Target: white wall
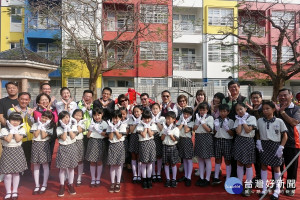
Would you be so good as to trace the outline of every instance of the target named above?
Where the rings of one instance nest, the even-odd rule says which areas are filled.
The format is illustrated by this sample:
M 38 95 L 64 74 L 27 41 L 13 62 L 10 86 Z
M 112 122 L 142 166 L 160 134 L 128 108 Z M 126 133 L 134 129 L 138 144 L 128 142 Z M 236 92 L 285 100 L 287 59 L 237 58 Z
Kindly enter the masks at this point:
M 202 7 L 203 3 L 202 4 L 202 0 L 173 0 L 173 6 L 182 7 Z

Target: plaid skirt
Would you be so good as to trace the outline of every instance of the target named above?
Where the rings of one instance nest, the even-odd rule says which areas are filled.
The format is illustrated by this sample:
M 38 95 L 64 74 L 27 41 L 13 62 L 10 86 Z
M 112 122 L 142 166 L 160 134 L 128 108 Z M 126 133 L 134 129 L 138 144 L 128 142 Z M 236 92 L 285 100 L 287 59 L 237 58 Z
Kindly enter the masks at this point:
M 125 138 L 123 142 L 124 144 L 125 154 L 125 158 L 129 157 L 130 155 L 130 153 L 128 149 L 129 149 L 129 140 L 128 136 L 126 137 Z
M 77 153 L 77 149 L 75 143 L 71 143 L 73 144 L 65 145 L 59 145 L 59 146 L 56 157 L 56 167 L 59 168 L 75 168 L 78 164 Z M 74 157 L 75 155 L 75 159 Z
M 193 154 L 194 150 L 193 147 L 192 139 L 187 137 L 180 137 L 178 144 L 179 150 L 179 157 L 185 159 L 191 159 L 195 156 Z
M 156 147 L 156 157 L 158 158 L 162 158 L 162 157 L 163 151 L 162 153 L 163 146 L 161 138 L 162 137 L 158 134 L 160 133 L 155 133 L 154 138 L 155 143 Z
M 129 141 L 129 149 L 128 147 L 129 152 L 137 154 L 139 153 L 139 138 L 137 133 L 133 133 L 135 134 L 131 134 Z
M 31 163 L 37 164 L 41 164 L 49 162 L 51 162 L 51 157 L 50 146 L 49 141 L 33 141 L 31 152 Z
M 234 142 L 234 159 L 242 163 L 243 164 L 251 164 L 255 163 L 255 147 L 254 138 L 245 137 L 237 135 Z
M 213 157 L 214 157 L 214 150 L 213 135 L 210 133 L 196 133 L 195 136 L 195 146 L 194 155 L 200 158 L 207 159 Z
M 125 163 L 125 152 L 124 143 L 122 142 L 119 142 L 115 143 L 110 143 L 109 145 L 108 152 L 107 165 L 121 165 Z
M 0 173 L 3 174 L 10 174 L 22 172 L 26 170 L 27 168 L 27 164 L 24 152 L 22 147 L 21 146 L 13 147 L 4 147 L 3 145 L 2 155 L 0 159 Z
M 75 140 L 77 141 L 75 142 L 78 158 L 78 162 L 80 162 L 84 160 L 84 152 L 85 154 L 84 149 L 84 144 L 83 139 L 79 140 Z
M 139 143 L 139 161 L 143 163 L 151 163 L 155 161 L 156 161 L 156 148 L 155 143 L 153 139 L 149 139 L 151 140 L 141 141 Z
M 232 150 L 233 144 L 232 139 L 219 138 L 215 138 L 214 142 L 215 154 L 215 158 L 222 158 L 223 155 L 224 157 L 224 159 L 227 160 L 231 160 L 232 158 Z
M 281 166 L 284 160 L 283 156 L 280 158 L 279 158 L 275 155 L 277 151 L 279 146 L 280 146 L 280 142 L 276 142 L 269 140 L 261 140 L 262 148 L 263 148 L 263 152 L 260 152 L 260 160 L 261 164 L 262 164 L 273 167 Z
M 168 164 L 172 165 L 176 164 L 180 162 L 179 159 L 178 150 L 176 145 L 163 145 L 163 152 L 162 161 L 164 164 Z
M 99 161 L 103 162 L 104 160 L 105 152 L 106 148 L 105 141 L 102 139 L 90 138 L 88 142 L 88 144 L 85 159 L 90 162 L 97 162 Z

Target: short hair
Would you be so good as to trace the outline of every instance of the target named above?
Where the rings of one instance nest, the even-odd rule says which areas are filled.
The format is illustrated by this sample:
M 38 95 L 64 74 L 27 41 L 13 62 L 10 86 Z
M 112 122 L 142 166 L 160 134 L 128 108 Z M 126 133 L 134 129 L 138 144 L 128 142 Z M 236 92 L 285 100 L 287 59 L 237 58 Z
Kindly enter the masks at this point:
M 96 108 L 93 108 L 92 113 L 92 115 L 99 114 L 104 114 L 104 112 L 103 108 L 98 107 L 94 107 Z
M 120 110 L 116 110 L 112 112 L 111 117 L 113 118 L 117 118 L 117 117 L 121 119 L 122 118 L 122 114 Z
M 219 92 L 217 92 L 213 97 L 213 98 L 217 98 L 220 99 L 220 103 L 222 103 L 222 101 L 225 97 L 225 95 L 223 93 Z
M 274 109 L 275 108 L 276 108 L 275 104 L 273 104 L 275 103 L 269 100 L 263 100 L 262 102 L 262 106 L 267 105 L 271 106 L 270 107 Z
M 21 124 L 23 121 L 23 119 L 20 113 L 16 112 L 12 112 L 9 116 L 8 118 L 9 122 L 11 120 L 20 121 Z
M 259 91 L 253 91 L 250 95 L 250 99 L 252 96 L 253 95 L 259 95 L 262 99 L 262 93 Z
M 228 111 L 229 112 L 230 112 L 230 108 L 228 104 L 223 104 L 219 105 L 218 109 L 219 107 L 219 111 L 224 110 Z
M 154 106 L 158 106 L 160 109 L 160 104 L 156 102 L 150 106 L 151 110 Z
M 70 113 L 67 111 L 61 111 L 58 116 L 58 119 L 61 120 L 66 116 L 70 116 Z M 59 120 L 58 126 L 62 126 L 61 125 Z
M 246 108 L 247 108 L 245 104 L 241 102 L 239 102 L 235 104 L 234 107 L 234 111 L 236 111 L 236 108 L 238 105 L 243 107 Z
M 240 83 L 238 81 L 232 80 L 228 83 L 228 88 L 232 85 L 237 84 L 238 86 L 239 87 L 240 87 Z
M 198 109 L 198 110 L 203 109 L 209 110 L 209 106 L 207 102 L 203 102 L 199 104 Z
M 123 107 L 120 107 L 119 109 L 120 113 L 122 111 L 126 111 L 127 112 L 128 111 L 127 108 Z
M 53 113 L 50 111 L 49 110 L 42 112 L 42 115 L 40 116 L 44 116 L 50 119 L 51 121 L 53 118 Z
M 204 102 L 207 101 L 207 97 L 205 91 L 201 89 L 199 90 L 197 90 L 196 94 L 196 98 L 197 98 L 198 95 L 203 95 L 204 97 Z M 196 108 L 197 104 L 196 100 L 195 98 L 194 108 L 195 106 Z
M 43 86 L 46 85 L 50 86 L 50 87 L 52 86 L 48 83 L 44 83 L 40 85 L 40 90 L 42 90 Z
M 139 96 L 141 97 L 144 96 L 148 96 L 146 97 L 149 98 L 149 94 L 147 93 L 143 93 Z
M 147 119 L 152 118 L 152 114 L 151 111 L 147 110 L 145 110 L 142 114 L 142 119 Z
M 287 88 L 283 88 L 279 90 L 278 93 L 278 94 L 283 91 L 288 91 L 288 92 L 291 96 L 293 94 L 291 90 Z
M 13 81 L 7 82 L 5 85 L 6 90 L 9 84 L 10 86 L 10 84 L 15 86 L 18 87 L 18 82 L 14 81 L 12 82 Z
M 121 100 L 122 99 L 129 100 L 127 96 L 124 94 L 120 94 L 118 97 L 118 104 Z
M 183 113 L 187 113 L 191 115 L 193 115 L 193 111 L 192 107 L 187 107 L 183 109 Z
M 69 88 L 67 87 L 62 87 L 60 90 L 60 95 L 62 95 L 62 92 L 65 90 L 67 90 L 71 93 Z
M 75 114 L 79 112 L 81 112 L 82 116 L 82 118 L 84 114 L 82 110 L 80 109 L 75 109 L 73 112 L 72 116 L 74 119 Z
M 51 98 L 48 94 L 44 93 L 39 94 L 36 98 L 36 104 L 39 104 L 39 102 L 42 96 L 46 96 L 48 98 L 49 102 L 51 102 Z
M 111 95 L 112 93 L 112 89 L 109 87 L 104 87 L 102 91 L 103 94 L 104 90 L 108 90 L 110 93 Z
M 165 118 L 170 117 L 173 119 L 176 119 L 176 115 L 175 112 L 172 111 L 168 111 L 165 116 Z
M 186 96 L 182 94 L 177 97 L 177 102 L 178 104 L 180 100 L 183 99 L 187 102 L 188 100 Z
M 84 90 L 83 95 L 86 93 L 88 93 L 92 94 L 93 97 L 94 94 L 92 90 Z
M 171 94 L 169 90 L 165 90 L 161 92 L 161 95 L 164 95 L 162 94 L 166 92 L 169 93 L 169 96 Z
M 21 92 L 18 94 L 18 98 L 19 98 L 24 95 L 28 95 L 31 100 L 31 94 L 27 92 Z

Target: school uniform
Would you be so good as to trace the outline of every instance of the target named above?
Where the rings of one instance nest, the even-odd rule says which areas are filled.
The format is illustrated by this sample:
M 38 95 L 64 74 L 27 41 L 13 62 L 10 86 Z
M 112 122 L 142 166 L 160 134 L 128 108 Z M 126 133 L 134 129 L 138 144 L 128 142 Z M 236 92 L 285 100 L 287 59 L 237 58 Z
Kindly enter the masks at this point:
M 140 123 L 141 124 L 138 124 L 136 132 L 137 132 L 139 139 L 139 161 L 143 163 L 151 163 L 155 161 L 156 161 L 156 148 L 155 144 L 154 137 L 152 134 L 151 138 L 147 132 L 146 134 L 146 138 L 142 137 L 141 133 L 145 130 L 145 128 L 144 124 Z M 155 128 L 155 124 L 151 122 L 150 123 L 150 128 L 151 130 Z
M 231 160 L 232 158 L 233 138 L 233 136 L 230 136 L 226 129 L 224 128 L 224 124 L 229 130 L 233 129 L 234 121 L 228 118 L 224 119 L 224 120 L 220 117 L 214 120 L 219 124 L 219 129 L 216 131 L 214 143 L 215 157 L 216 158 L 222 158 L 223 155 L 224 157 L 224 159 L 227 160 Z
M 194 122 L 190 120 L 187 123 L 187 125 L 190 129 L 191 130 L 187 133 L 185 133 L 184 126 L 186 125 L 183 125 L 180 131 L 179 137 L 180 137 L 178 144 L 179 152 L 179 157 L 183 159 L 192 159 L 194 156 L 194 150 L 192 140 L 192 131 L 194 124 Z M 180 118 L 176 125 L 179 126 L 181 125 L 183 119 L 181 118 Z
M 0 137 L 2 140 L 2 148 L 3 146 L 2 154 L 0 160 L 0 173 L 3 174 L 12 174 L 22 172 L 26 170 L 27 168 L 27 164 L 24 152 L 22 146 L 21 148 L 22 143 L 22 139 L 20 142 L 16 142 L 13 135 L 13 137 L 9 143 L 3 139 L 3 138 L 9 134 L 9 130 L 6 128 L 2 128 L 0 133 Z M 26 137 L 26 132 L 24 128 L 19 128 L 18 133 L 24 137 Z
M 51 162 L 51 155 L 50 146 L 49 142 L 51 137 L 53 134 L 53 128 L 50 128 L 48 124 L 46 128 L 46 132 L 48 135 L 46 138 L 42 139 L 41 136 L 41 130 L 40 133 L 37 137 L 33 137 L 33 140 L 31 154 L 31 163 L 36 164 L 41 164 L 49 162 Z M 30 131 L 32 133 L 38 130 L 38 123 L 34 123 Z
M 136 127 L 132 133 L 130 133 L 129 148 L 129 152 L 137 154 L 139 153 L 139 137 L 137 133 L 136 135 Z M 132 116 L 129 118 L 128 125 L 131 126 L 135 125 L 135 121 L 133 116 Z M 141 117 L 137 119 L 140 121 L 141 119 Z
M 154 140 L 156 148 L 156 156 L 157 158 L 161 158 L 162 156 L 162 152 L 163 146 L 161 138 L 161 133 L 160 135 L 161 129 L 160 131 L 157 125 L 158 123 L 161 124 L 165 123 L 165 117 L 161 116 L 160 115 L 159 113 L 158 116 L 153 116 L 152 120 L 154 123 L 154 124 L 151 129 L 153 132 L 154 130 Z
M 59 168 L 75 168 L 78 164 L 78 160 L 77 149 L 75 144 L 76 140 L 75 138 L 71 139 L 68 132 L 67 135 L 66 140 L 63 140 L 59 137 L 64 133 L 64 129 L 61 127 L 57 127 L 57 134 L 58 138 L 59 146 L 56 157 L 56 167 Z M 73 125 L 71 125 L 71 128 L 72 132 L 76 134 L 78 131 L 77 126 Z
M 65 104 L 61 101 L 60 101 L 56 103 L 55 106 L 56 109 L 58 114 L 62 111 L 66 110 L 65 109 Z M 71 117 L 73 113 L 78 107 L 76 102 L 72 101 L 72 103 L 71 101 L 69 105 L 70 111 L 69 113 Z M 67 109 L 66 111 L 68 111 Z
M 213 134 L 214 120 L 212 116 L 208 115 L 206 115 L 204 120 L 206 125 L 212 130 L 209 132 L 206 131 L 201 124 L 200 124 L 195 132 L 195 144 L 194 155 L 200 158 L 206 159 L 210 158 L 214 156 L 214 151 Z M 197 123 L 198 122 L 195 122 L 195 126 Z
M 123 135 L 124 139 L 123 143 L 124 143 L 125 154 L 125 158 L 129 157 L 130 156 L 129 149 L 129 135 L 127 135 L 127 132 L 129 128 L 128 123 L 129 119 L 125 119 L 127 120 L 121 121 L 122 125 L 123 123 L 126 129 L 126 133 Z
M 95 162 L 102 161 L 103 163 L 105 154 L 106 149 L 106 145 L 104 140 L 105 136 L 101 135 L 101 132 L 106 131 L 106 130 L 108 126 L 106 122 L 102 120 L 101 122 L 97 123 L 92 123 L 89 128 L 89 131 L 91 131 L 90 137 L 88 143 L 85 159 L 90 162 Z M 98 126 L 99 131 L 100 129 L 103 131 L 99 132 L 95 129 L 95 126 Z
M 256 158 L 255 151 L 255 144 L 254 142 L 255 130 L 257 126 L 257 122 L 255 117 L 250 115 L 249 115 L 246 120 L 248 126 L 252 126 L 253 130 L 249 133 L 247 134 L 244 129 L 245 128 L 242 128 L 242 132 L 236 136 L 234 143 L 234 159 L 242 163 L 243 164 L 250 164 L 255 163 Z M 239 123 L 239 119 L 236 119 L 233 128 L 235 129 L 238 127 Z
M 120 133 L 118 134 L 122 134 L 122 136 L 119 140 L 115 134 L 114 132 L 113 135 L 113 139 L 109 139 L 109 145 L 108 152 L 107 165 L 119 165 L 119 166 L 125 163 L 125 149 L 124 144 L 126 132 L 126 128 L 127 126 L 124 122 L 124 125 L 120 120 L 120 123 L 115 126 L 116 130 Z M 116 131 L 112 130 L 112 127 L 108 126 L 107 131 L 108 136 L 111 133 Z
M 78 132 L 75 138 L 76 140 L 75 144 L 77 152 L 78 158 L 78 162 L 80 162 L 84 160 L 84 154 L 85 156 L 84 147 L 84 137 L 83 133 L 85 132 L 87 128 L 86 127 L 86 123 L 83 122 L 83 120 L 80 120 L 78 124 L 78 127 L 79 125 L 82 129 L 82 132 L 80 133 Z
M 264 118 L 259 118 L 257 122 L 257 126 L 259 130 L 261 143 L 262 144 L 263 152 L 260 152 L 260 162 L 265 165 L 273 167 L 280 166 L 282 165 L 283 161 L 283 156 L 279 158 L 275 155 L 281 143 L 281 135 L 285 132 L 287 132 L 287 128 L 285 124 L 282 119 L 274 117 L 272 119 L 268 120 Z
M 167 133 L 165 128 L 161 131 L 161 135 L 164 134 L 166 135 L 165 138 L 162 143 L 163 143 L 163 153 L 162 160 L 164 164 L 168 164 L 173 165 L 177 164 L 179 161 L 179 155 L 177 145 L 179 138 L 179 129 L 174 125 L 173 125 L 170 130 L 170 134 L 172 134 L 175 138 L 177 140 L 173 141 L 171 138 Z

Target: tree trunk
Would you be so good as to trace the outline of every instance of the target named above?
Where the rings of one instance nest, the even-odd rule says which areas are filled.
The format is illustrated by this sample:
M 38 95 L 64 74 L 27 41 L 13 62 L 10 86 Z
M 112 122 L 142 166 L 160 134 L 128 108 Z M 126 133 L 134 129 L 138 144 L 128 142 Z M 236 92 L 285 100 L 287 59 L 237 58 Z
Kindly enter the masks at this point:
M 97 90 L 96 83 L 97 79 L 95 79 L 91 77 L 90 76 L 89 85 L 89 89 L 93 91 L 94 94 L 93 97 L 94 100 L 97 99 Z
M 277 98 L 279 90 L 283 88 L 285 81 L 283 78 L 279 77 L 276 78 L 276 79 L 272 81 L 273 85 L 273 90 L 272 101 L 277 102 Z

